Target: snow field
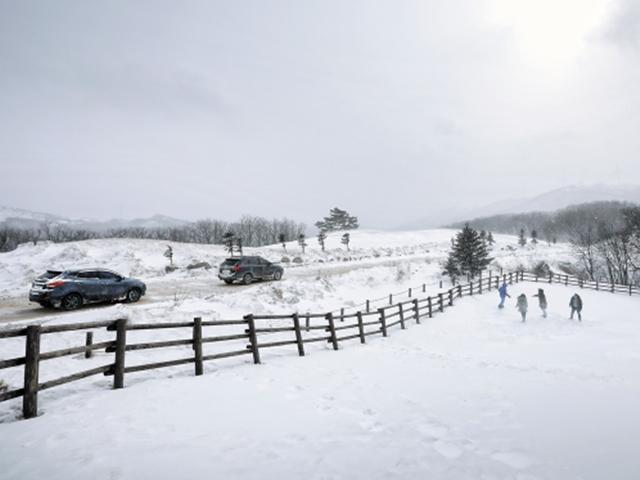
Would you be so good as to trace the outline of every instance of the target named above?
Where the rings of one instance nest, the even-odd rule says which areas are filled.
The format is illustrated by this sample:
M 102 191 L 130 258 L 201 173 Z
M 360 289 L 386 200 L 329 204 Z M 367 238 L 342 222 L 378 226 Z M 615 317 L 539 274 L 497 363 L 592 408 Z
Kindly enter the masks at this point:
M 583 323 L 568 320 L 568 299 L 576 289 L 544 284 L 549 302 L 549 318 L 542 319 L 532 295 L 540 284 L 513 284 L 505 310 L 498 310 L 496 293 L 459 299 L 454 307 L 418 325 L 409 322 L 408 330 L 392 329 L 389 338 L 369 337 L 366 346 L 355 340 L 343 343 L 338 353 L 321 346 L 302 358 L 296 355 L 295 346 L 263 352 L 263 365 L 253 366 L 248 358 L 239 360 L 232 369 L 215 362 L 206 364 L 204 377 L 193 377 L 190 365 L 168 371 L 126 375 L 124 390 L 108 391 L 107 379 L 58 397 L 55 390 L 41 394 L 44 414 L 33 420 L 0 424 L 0 462 L 4 479 L 66 478 L 253 478 L 368 479 L 399 478 L 470 479 L 636 479 L 640 466 L 635 447 L 640 439 L 640 416 L 636 408 L 640 399 L 640 355 L 637 351 L 640 334 L 635 313 L 639 298 L 580 290 L 585 306 Z M 528 323 L 520 322 L 514 299 L 521 291 L 529 295 L 530 307 Z

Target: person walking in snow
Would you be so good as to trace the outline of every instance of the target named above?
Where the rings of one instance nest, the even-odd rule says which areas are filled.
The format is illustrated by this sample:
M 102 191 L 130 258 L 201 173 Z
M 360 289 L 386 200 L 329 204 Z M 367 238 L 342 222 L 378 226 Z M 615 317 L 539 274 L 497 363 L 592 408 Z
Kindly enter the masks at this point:
M 571 309 L 571 312 L 570 319 L 573 319 L 575 313 L 577 313 L 579 321 L 581 321 L 582 300 L 580 296 L 576 293 L 571 297 L 569 305 Z
M 505 300 L 507 297 L 511 298 L 507 291 L 507 284 L 505 280 L 502 285 L 499 287 L 498 291 L 500 298 L 500 302 L 498 306 L 498 308 L 504 308 L 504 304 Z
M 546 318 L 547 316 L 546 310 L 548 306 L 547 300 L 543 289 L 538 289 L 538 293 L 534 295 L 533 296 L 538 298 L 539 304 L 540 309 L 542 310 L 543 318 Z
M 517 297 L 517 303 L 516 307 L 519 311 L 522 317 L 522 322 L 525 322 L 528 308 L 528 302 L 525 294 L 523 293 Z

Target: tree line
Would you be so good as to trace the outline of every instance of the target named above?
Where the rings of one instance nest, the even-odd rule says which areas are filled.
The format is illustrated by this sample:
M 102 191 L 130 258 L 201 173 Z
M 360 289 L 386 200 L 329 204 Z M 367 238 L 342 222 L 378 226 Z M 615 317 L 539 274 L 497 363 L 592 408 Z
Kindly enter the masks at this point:
M 305 224 L 287 218 L 270 220 L 260 217 L 244 215 L 239 221 L 229 222 L 212 219 L 201 220 L 181 226 L 155 228 L 135 227 L 119 228 L 103 231 L 97 231 L 70 227 L 63 224 L 43 223 L 37 227 L 26 229 L 13 227 L 0 223 L 0 251 L 5 252 L 13 250 L 22 243 L 49 241 L 56 243 L 94 239 L 115 238 L 150 239 L 177 242 L 207 244 L 224 244 L 230 233 L 241 239 L 244 246 L 253 247 L 277 243 L 281 238 L 287 241 L 294 240 L 307 229 Z
M 515 235 L 521 235 L 521 230 L 526 235 L 550 242 L 561 241 L 568 241 L 572 235 L 576 225 L 585 224 L 593 224 L 598 219 L 609 218 L 621 221 L 624 215 L 624 210 L 634 206 L 633 204 L 615 201 L 600 201 L 571 206 L 552 212 L 535 212 L 512 214 L 504 214 L 474 219 L 467 222 L 462 222 L 451 225 L 452 228 L 463 228 L 466 223 L 478 230 L 482 229 L 499 233 Z

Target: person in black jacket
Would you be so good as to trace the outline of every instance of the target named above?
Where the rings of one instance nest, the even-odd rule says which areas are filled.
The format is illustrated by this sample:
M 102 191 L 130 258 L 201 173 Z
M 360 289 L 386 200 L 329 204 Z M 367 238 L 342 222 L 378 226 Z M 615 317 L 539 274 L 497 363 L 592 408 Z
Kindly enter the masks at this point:
M 546 312 L 548 305 L 547 301 L 546 296 L 543 289 L 538 289 L 538 293 L 534 295 L 533 296 L 533 297 L 537 297 L 539 302 L 539 306 L 542 311 L 543 317 L 546 318 L 547 316 L 547 312 Z
M 583 306 L 581 297 L 576 293 L 571 297 L 569 305 L 571 309 L 571 312 L 570 319 L 573 319 L 574 313 L 577 313 L 579 321 L 581 321 L 581 311 Z

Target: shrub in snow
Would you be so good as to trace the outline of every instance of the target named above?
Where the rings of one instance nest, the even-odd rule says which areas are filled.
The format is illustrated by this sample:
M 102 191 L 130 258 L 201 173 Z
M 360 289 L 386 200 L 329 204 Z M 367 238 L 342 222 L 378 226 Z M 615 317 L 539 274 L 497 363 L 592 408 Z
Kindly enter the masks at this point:
M 550 267 L 545 261 L 541 261 L 534 266 L 533 271 L 534 274 L 539 277 L 548 277 L 551 272 L 551 268 Z
M 4 392 L 8 391 L 8 386 L 4 381 L 0 379 L 0 393 L 4 393 Z
M 296 256 L 296 257 L 293 258 L 292 262 L 295 263 L 299 264 L 303 263 L 303 261 L 301 257 Z
M 211 268 L 211 265 L 207 262 L 193 262 L 186 267 L 189 270 L 195 269 L 199 269 L 203 268 L 207 270 Z
M 173 265 L 168 265 L 166 266 L 165 267 L 165 272 L 168 273 L 175 272 L 173 271 L 177 270 L 177 267 Z
M 291 261 L 289 257 L 285 256 L 284 255 L 281 259 L 281 263 L 290 263 Z

